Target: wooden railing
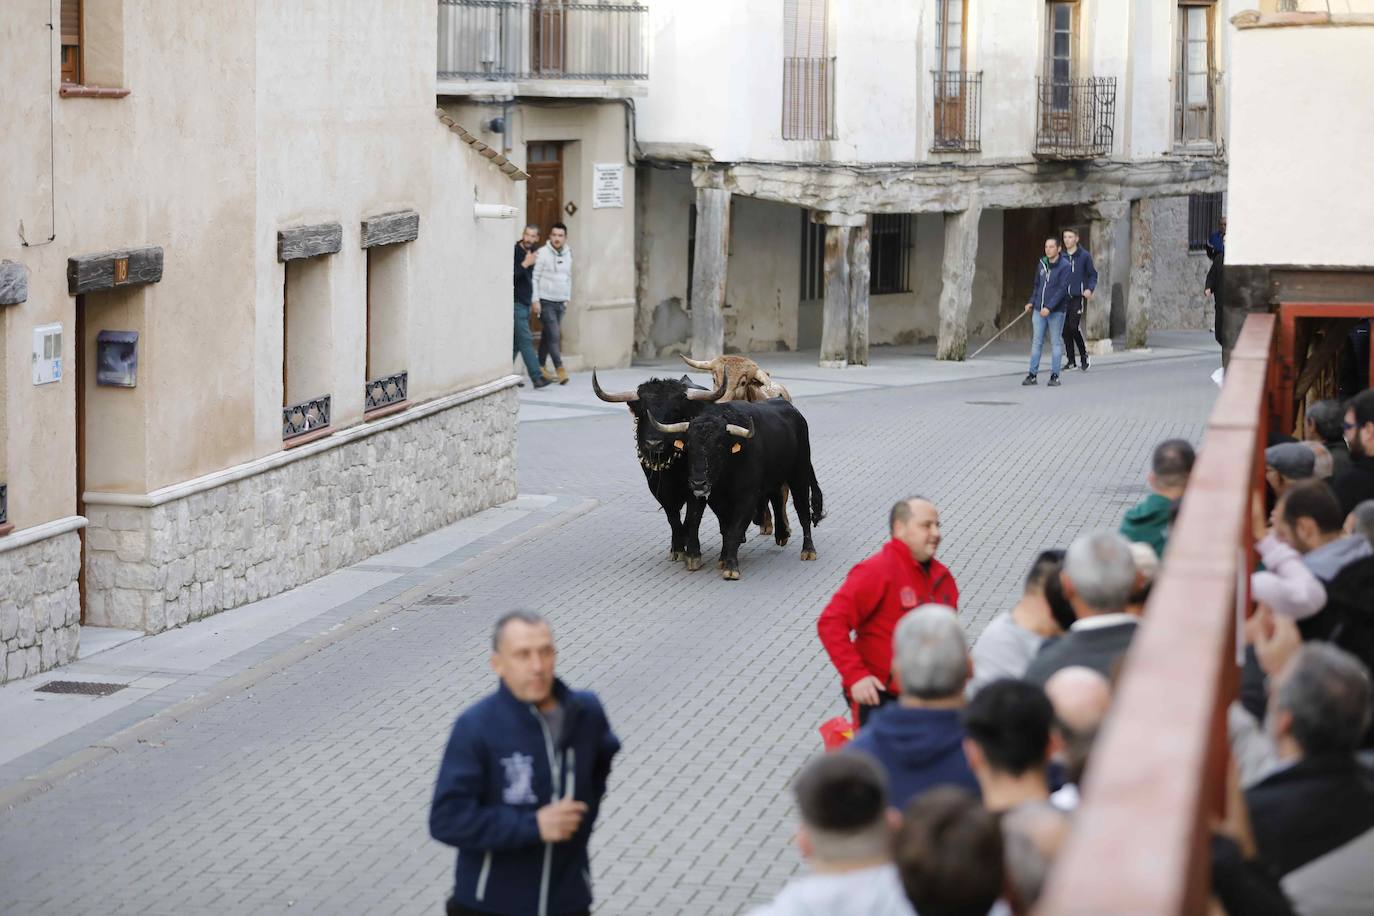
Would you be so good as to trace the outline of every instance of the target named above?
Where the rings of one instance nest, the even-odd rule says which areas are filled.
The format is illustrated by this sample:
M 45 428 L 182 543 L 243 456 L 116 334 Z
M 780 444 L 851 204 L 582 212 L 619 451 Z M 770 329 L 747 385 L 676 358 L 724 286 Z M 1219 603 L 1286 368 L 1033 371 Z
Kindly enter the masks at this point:
M 1275 315 L 1251 314 L 1247 319 L 1227 367 L 1223 389 L 1212 412 L 1144 619 L 1125 661 L 1111 713 L 1095 747 L 1074 826 L 1037 912 L 1052 914 L 1187 914 L 1206 912 L 1210 889 L 1209 842 L 1212 816 L 1221 814 L 1228 757 L 1225 712 L 1237 689 L 1236 635 L 1239 615 L 1249 607 L 1248 578 L 1253 562 L 1250 501 L 1263 485 L 1262 451 L 1267 437 L 1275 375 Z

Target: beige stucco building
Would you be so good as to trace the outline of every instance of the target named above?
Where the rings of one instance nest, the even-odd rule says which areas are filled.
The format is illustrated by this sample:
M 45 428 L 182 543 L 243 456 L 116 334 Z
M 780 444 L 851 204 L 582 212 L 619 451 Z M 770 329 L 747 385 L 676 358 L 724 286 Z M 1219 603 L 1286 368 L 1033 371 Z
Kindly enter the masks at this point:
M 488 219 L 524 199 L 523 172 L 435 110 L 436 1 L 384 5 L 367 0 L 233 0 L 208 5 L 131 0 L 11 0 L 1 18 L 0 108 L 0 342 L 0 680 L 32 674 L 76 657 L 80 624 L 154 631 L 270 595 L 515 495 L 515 378 L 509 374 L 511 219 Z
M 527 221 L 540 225 L 542 241 L 555 221 L 566 223 L 573 260 L 573 289 L 563 327 L 563 352 L 569 368 L 628 366 L 632 356 L 636 299 L 634 125 L 636 100 L 643 100 L 648 72 L 648 6 L 632 2 L 566 4 L 558 0 L 439 0 L 436 95 L 442 108 L 529 174 L 511 244 Z

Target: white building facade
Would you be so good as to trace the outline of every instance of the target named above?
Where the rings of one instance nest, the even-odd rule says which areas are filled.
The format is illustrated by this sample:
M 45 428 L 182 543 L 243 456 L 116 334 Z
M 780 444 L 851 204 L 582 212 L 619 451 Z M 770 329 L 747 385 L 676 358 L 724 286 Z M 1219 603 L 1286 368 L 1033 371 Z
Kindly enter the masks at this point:
M 702 358 L 724 351 L 819 348 L 822 364 L 866 363 L 868 345 L 936 341 L 940 358 L 963 359 L 970 338 L 990 335 L 1021 313 L 1044 238 L 1072 226 L 1096 258 L 1102 282 L 1085 318 L 1085 335 L 1096 340 L 1123 335 L 1130 346 L 1144 346 L 1149 327 L 1211 327 L 1212 315 L 1201 291 L 1208 263 L 1201 246 L 1218 221 L 1226 173 L 1225 102 L 1228 0 L 870 0 L 862 5 L 825 0 L 706 0 L 652 5 L 649 95 L 637 104 L 638 177 L 636 353 L 653 358 L 681 350 Z
M 75 658 L 83 625 L 155 632 L 281 591 L 515 496 L 516 379 L 508 373 L 510 221 L 480 219 L 479 204 L 514 206 L 524 173 L 435 111 L 432 72 L 416 63 L 435 56 L 436 1 L 383 6 L 368 0 L 235 0 L 209 5 L 127 0 L 11 0 L 0 23 L 6 53 L 0 56 L 0 227 L 0 469 L 0 681 L 31 675 Z

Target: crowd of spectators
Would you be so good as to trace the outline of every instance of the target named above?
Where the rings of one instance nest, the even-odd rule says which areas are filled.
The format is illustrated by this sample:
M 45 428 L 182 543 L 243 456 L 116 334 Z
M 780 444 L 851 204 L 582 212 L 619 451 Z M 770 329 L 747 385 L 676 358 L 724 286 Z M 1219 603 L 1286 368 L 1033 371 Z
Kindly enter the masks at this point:
M 1147 479 L 1149 495 L 1126 513 L 1118 530 L 1089 531 L 1061 550 L 1046 550 L 1034 558 L 1017 602 L 990 622 L 971 649 L 958 618 L 955 574 L 933 559 L 939 544 L 939 509 L 920 497 L 898 503 L 889 520 L 893 537 L 878 555 L 860 564 L 821 615 L 818 628 L 855 715 L 856 735 L 846 747 L 811 762 L 796 783 L 801 846 L 813 873 L 789 885 L 765 913 L 1021 914 L 1030 912 L 1042 894 L 1082 799 L 1092 800 L 1093 744 L 1110 717 L 1115 686 L 1158 570 L 1167 564 L 1168 537 L 1192 472 L 1195 451 L 1185 440 L 1169 440 L 1156 447 Z M 1223 913 L 1369 913 L 1374 891 L 1374 769 L 1370 671 L 1374 661 L 1374 391 L 1342 404 L 1322 401 L 1307 408 L 1304 441 L 1274 441 L 1265 452 L 1266 492 L 1252 508 L 1258 567 L 1252 578 L 1241 697 L 1227 712 L 1232 784 L 1226 820 L 1217 822 L 1211 844 L 1213 905 Z

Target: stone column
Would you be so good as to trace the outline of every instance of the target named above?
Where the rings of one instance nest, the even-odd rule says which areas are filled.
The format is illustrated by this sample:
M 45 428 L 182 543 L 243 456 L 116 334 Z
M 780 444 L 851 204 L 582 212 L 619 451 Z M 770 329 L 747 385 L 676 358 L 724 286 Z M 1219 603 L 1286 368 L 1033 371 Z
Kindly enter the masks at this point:
M 848 255 L 849 269 L 849 319 L 847 360 L 850 365 L 868 365 L 869 335 L 870 243 L 870 224 L 867 220 L 863 225 L 853 228 L 850 235 Z
M 692 280 L 691 351 L 694 359 L 711 359 L 724 353 L 724 309 L 726 290 L 729 235 L 730 191 L 716 188 L 697 188 L 697 216 Z
M 848 252 L 852 227 L 845 225 L 827 225 L 824 252 L 824 294 L 822 320 L 822 331 L 819 364 L 824 367 L 845 367 L 848 361 L 850 316 L 850 277 Z
M 1127 299 L 1126 349 L 1137 349 L 1146 347 L 1148 328 L 1148 309 L 1152 296 L 1153 266 L 1152 211 L 1153 207 L 1151 199 L 1143 198 L 1131 202 L 1130 243 L 1131 258 L 1129 295 Z
M 972 203 L 966 210 L 944 213 L 944 245 L 941 277 L 942 283 L 938 307 L 939 321 L 937 348 L 937 360 L 962 360 L 966 357 L 969 319 L 972 302 L 972 291 L 976 262 L 981 205 Z
M 1126 201 L 1103 201 L 1088 207 L 1090 250 L 1099 276 L 1094 298 L 1086 304 L 1082 332 L 1092 353 L 1110 352 L 1110 316 L 1112 304 L 1112 289 L 1114 278 L 1114 255 L 1117 239 L 1117 228 L 1122 218 L 1126 217 L 1130 204 Z

